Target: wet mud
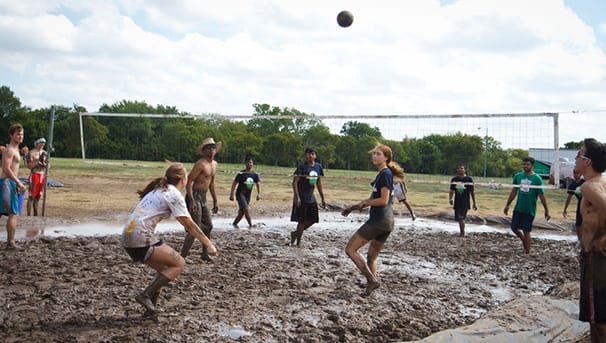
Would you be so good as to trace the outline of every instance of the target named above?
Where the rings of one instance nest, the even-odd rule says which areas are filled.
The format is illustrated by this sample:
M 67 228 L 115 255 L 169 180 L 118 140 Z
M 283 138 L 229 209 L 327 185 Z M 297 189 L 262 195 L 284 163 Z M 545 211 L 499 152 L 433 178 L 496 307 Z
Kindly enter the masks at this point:
M 451 233 L 420 227 L 414 230 L 397 229 L 389 238 L 379 258 L 379 279 L 381 286 L 369 296 L 364 296 L 365 281 L 344 252 L 345 245 L 359 222 L 344 222 L 351 230 L 320 230 L 312 228 L 304 233 L 301 248 L 287 246 L 290 229 L 269 230 L 261 224 L 254 228 L 216 230 L 212 235 L 220 254 L 211 264 L 200 259 L 200 243 L 195 243 L 182 276 L 163 291 L 157 304 L 161 311 L 156 317 L 143 317 L 144 309 L 133 299 L 155 276 L 150 267 L 132 263 L 120 245 L 118 236 L 57 238 L 43 236 L 20 242 L 20 250 L 6 250 L 4 241 L 0 251 L 0 340 L 6 342 L 375 342 L 416 340 L 442 330 L 469 324 L 513 299 L 549 292 L 557 286 L 578 282 L 577 243 L 567 240 L 533 239 L 532 253 L 522 254 L 521 242 L 511 234 L 474 232 L 463 238 Z M 176 250 L 180 248 L 184 234 L 178 231 L 158 235 Z M 558 295 L 565 298 L 579 299 L 574 291 Z

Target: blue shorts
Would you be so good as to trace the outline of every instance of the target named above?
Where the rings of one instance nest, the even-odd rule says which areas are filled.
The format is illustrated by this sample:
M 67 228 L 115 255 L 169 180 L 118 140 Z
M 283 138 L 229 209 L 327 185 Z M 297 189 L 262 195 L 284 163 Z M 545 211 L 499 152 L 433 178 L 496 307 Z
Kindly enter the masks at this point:
M 516 230 L 520 229 L 524 231 L 531 231 L 532 229 L 532 225 L 534 220 L 534 216 L 516 211 L 514 211 L 512 216 L 511 229 L 512 230 Z
M 11 179 L 7 178 L 0 178 L 0 215 L 7 215 L 19 214 L 19 194 L 16 182 Z

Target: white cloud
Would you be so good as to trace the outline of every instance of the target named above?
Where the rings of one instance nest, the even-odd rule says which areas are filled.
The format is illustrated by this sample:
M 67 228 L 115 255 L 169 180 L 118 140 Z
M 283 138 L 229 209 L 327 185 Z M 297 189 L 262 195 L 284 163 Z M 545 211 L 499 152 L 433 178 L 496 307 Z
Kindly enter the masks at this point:
M 428 113 L 566 111 L 577 109 L 606 109 L 606 58 L 597 41 L 606 37 L 606 23 L 600 26 L 602 32 L 596 31 L 560 1 L 544 0 L 529 1 L 461 0 L 444 7 L 436 0 L 370 2 L 358 0 L 344 4 L 327 1 L 207 1 L 185 0 L 168 2 L 135 0 L 94 3 L 74 1 L 0 1 L 0 67 L 1 83 L 9 86 L 24 103 L 35 108 L 76 103 L 93 111 L 103 104 L 127 99 L 174 106 L 190 113 L 216 112 L 227 114 L 248 114 L 253 103 L 266 102 L 276 106 L 286 106 L 317 114 Z M 344 8 L 354 14 L 354 24 L 346 29 L 338 27 L 335 16 Z

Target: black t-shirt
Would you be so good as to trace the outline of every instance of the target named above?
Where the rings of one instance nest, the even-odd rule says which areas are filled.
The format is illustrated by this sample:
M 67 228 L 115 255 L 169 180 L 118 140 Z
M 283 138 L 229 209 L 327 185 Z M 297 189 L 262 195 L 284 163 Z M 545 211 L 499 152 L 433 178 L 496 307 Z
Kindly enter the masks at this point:
M 375 180 L 371 182 L 372 190 L 371 199 L 381 198 L 381 189 L 386 187 L 390 190 L 390 194 L 392 194 L 393 188 L 393 176 L 392 171 L 388 168 L 384 168 L 376 175 Z M 385 206 L 371 206 L 370 208 L 369 221 L 379 221 L 383 219 L 384 214 L 383 210 Z M 393 198 L 391 195 L 387 206 L 391 206 L 393 202 Z
M 248 188 L 247 183 L 251 182 L 253 186 L 256 183 L 260 182 L 260 176 L 255 172 L 246 173 L 246 169 L 242 170 L 236 175 L 235 180 L 238 184 L 236 192 L 236 196 L 242 194 L 247 197 L 250 197 L 253 187 Z
M 314 166 L 310 166 L 306 161 L 297 167 L 294 174 L 300 177 L 298 184 L 298 190 L 300 199 L 302 203 L 307 204 L 312 204 L 317 202 L 314 195 L 315 184 L 312 180 L 312 178 L 318 178 L 324 175 L 322 166 L 315 161 Z
M 450 189 L 455 191 L 454 202 L 454 207 L 464 209 L 470 209 L 470 195 L 474 188 L 473 183 L 473 179 L 469 176 L 460 177 L 457 175 L 452 178 L 451 181 Z

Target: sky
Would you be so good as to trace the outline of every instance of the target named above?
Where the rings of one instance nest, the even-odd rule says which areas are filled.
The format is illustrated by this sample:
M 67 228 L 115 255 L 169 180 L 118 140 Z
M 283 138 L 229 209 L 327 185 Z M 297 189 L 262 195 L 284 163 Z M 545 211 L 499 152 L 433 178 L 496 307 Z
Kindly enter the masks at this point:
M 199 0 L 108 0 L 104 1 L 60 0 L 0 0 L 0 85 L 8 86 L 25 106 L 35 109 L 56 105 L 84 107 L 94 113 L 104 104 L 113 104 L 123 100 L 143 101 L 150 105 L 174 106 L 180 111 L 196 114 L 251 115 L 254 103 L 264 103 L 320 115 L 369 115 L 515 113 L 559 112 L 559 144 L 591 137 L 606 142 L 606 127 L 602 118 L 606 113 L 606 0 L 387 0 L 383 1 Z M 341 10 L 349 10 L 354 16 L 354 23 L 346 29 L 337 26 L 336 17 Z

